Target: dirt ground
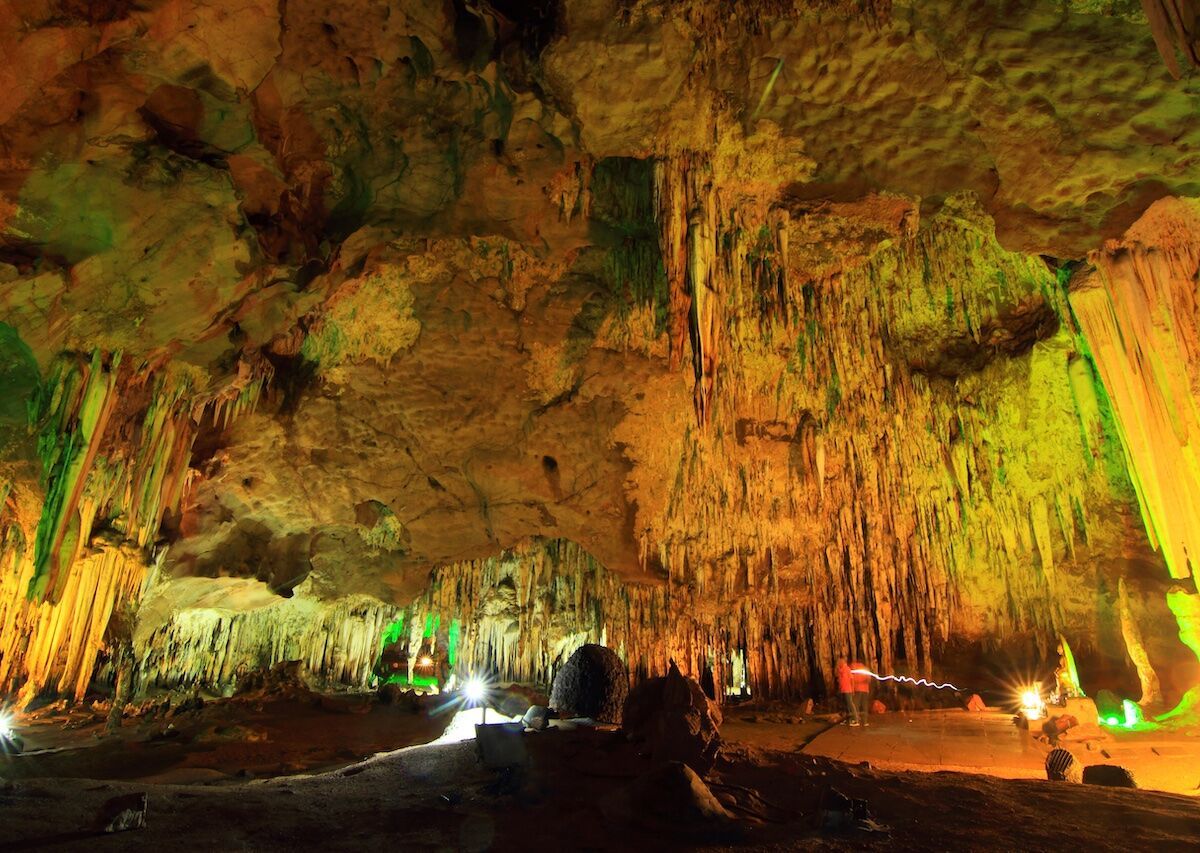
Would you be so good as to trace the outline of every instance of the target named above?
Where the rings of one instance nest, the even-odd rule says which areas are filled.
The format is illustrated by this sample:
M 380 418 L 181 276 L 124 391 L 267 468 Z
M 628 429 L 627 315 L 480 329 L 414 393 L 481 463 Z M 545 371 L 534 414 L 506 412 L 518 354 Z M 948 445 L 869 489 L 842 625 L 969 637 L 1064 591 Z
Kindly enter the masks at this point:
M 79 778 L 177 783 L 212 782 L 278 776 L 340 768 L 374 754 L 437 739 L 453 714 L 437 712 L 438 698 L 409 696 L 392 705 L 367 696 L 322 696 L 300 688 L 283 692 L 195 702 L 192 698 L 127 718 L 114 735 L 104 734 L 104 710 L 50 708 L 23 718 L 19 727 L 26 744 L 23 755 L 0 756 L 2 777 L 9 780 L 41 778 Z
M 356 698 L 301 695 L 239 698 L 129 721 L 116 738 L 97 738 L 102 720 L 83 712 L 49 714 L 23 725 L 32 753 L 4 763 L 0 799 L 0 850 L 159 850 L 183 846 L 196 850 L 361 850 L 374 847 L 405 850 L 636 850 L 947 849 L 1061 849 L 1065 842 L 1093 849 L 1193 849 L 1200 834 L 1200 802 L 1186 796 L 944 772 L 895 772 L 804 754 L 799 747 L 829 727 L 829 721 L 804 720 L 795 712 L 732 712 L 722 731 L 727 745 L 709 778 L 712 791 L 738 820 L 708 829 L 661 804 L 625 795 L 651 765 L 619 732 L 583 729 L 528 733 L 521 739 L 530 757 L 525 771 L 508 775 L 486 770 L 477 762 L 474 742 L 403 747 L 436 739 L 449 717 L 431 714 L 431 702 L 395 706 Z M 867 801 L 874 818 L 887 832 L 818 830 L 820 805 L 830 788 Z M 147 828 L 114 835 L 98 834 L 93 823 L 103 801 L 131 791 L 148 795 Z

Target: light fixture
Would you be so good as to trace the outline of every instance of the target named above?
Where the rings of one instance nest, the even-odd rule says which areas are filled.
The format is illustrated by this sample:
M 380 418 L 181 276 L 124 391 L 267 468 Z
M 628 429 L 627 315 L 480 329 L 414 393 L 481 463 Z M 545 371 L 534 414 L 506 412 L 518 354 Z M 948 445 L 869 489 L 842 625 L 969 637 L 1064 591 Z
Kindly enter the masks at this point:
M 1029 720 L 1036 720 L 1041 718 L 1045 712 L 1045 704 L 1039 688 L 1035 686 L 1030 686 L 1022 691 L 1020 695 L 1020 713 Z
M 13 721 L 11 715 L 6 712 L 0 712 L 0 740 L 10 740 L 14 738 L 15 733 L 12 726 Z
M 1123 699 L 1124 725 L 1125 728 L 1132 728 L 1144 722 L 1144 718 L 1142 712 L 1141 707 L 1130 699 Z
M 432 665 L 433 661 L 431 657 L 427 656 L 424 656 L 419 659 L 418 665 L 422 667 L 428 667 Z
M 465 682 L 463 688 L 463 694 L 470 704 L 478 704 L 482 702 L 486 696 L 487 690 L 486 685 L 483 680 L 476 677 L 472 677 Z

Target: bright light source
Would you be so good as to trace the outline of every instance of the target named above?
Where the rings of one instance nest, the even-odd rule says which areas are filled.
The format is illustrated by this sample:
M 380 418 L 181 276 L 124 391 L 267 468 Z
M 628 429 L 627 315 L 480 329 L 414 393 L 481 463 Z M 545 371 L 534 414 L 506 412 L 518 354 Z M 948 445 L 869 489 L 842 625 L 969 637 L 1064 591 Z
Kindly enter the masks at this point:
M 467 700 L 473 704 L 477 704 L 483 701 L 487 692 L 487 687 L 483 680 L 475 677 L 469 679 L 464 683 L 463 692 Z
M 432 665 L 433 661 L 431 657 L 427 656 L 424 656 L 419 659 L 419 665 L 422 667 L 428 667 Z
M 1120 722 L 1118 718 L 1114 716 L 1110 716 L 1105 719 L 1105 723 L 1110 726 L 1117 726 Z
M 1124 699 L 1123 704 L 1124 718 L 1125 716 L 1124 725 L 1127 728 L 1132 728 L 1144 722 L 1144 720 L 1140 706 L 1129 699 Z
M 0 713 L 0 739 L 12 739 L 14 736 L 14 731 L 12 727 L 12 717 L 7 713 Z
M 1041 696 L 1040 690 L 1036 687 L 1029 687 L 1021 692 L 1020 697 L 1020 713 L 1030 720 L 1035 720 L 1039 719 L 1044 715 L 1045 709 L 1045 704 Z

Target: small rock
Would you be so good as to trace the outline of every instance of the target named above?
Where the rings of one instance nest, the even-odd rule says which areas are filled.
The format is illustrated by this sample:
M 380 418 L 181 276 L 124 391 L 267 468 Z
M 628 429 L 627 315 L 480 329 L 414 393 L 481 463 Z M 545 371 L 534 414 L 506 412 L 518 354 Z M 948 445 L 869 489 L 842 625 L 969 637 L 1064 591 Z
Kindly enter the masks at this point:
M 802 704 L 802 714 L 807 717 L 813 714 L 814 705 L 813 701 L 810 697 Z
M 549 726 L 549 720 L 554 716 L 554 712 L 545 706 L 537 705 L 531 705 L 525 712 L 522 719 L 523 724 L 528 728 L 537 731 L 541 731 L 546 730 Z
M 985 710 L 986 706 L 979 694 L 972 694 L 968 700 L 966 707 L 968 711 L 977 712 L 981 712 Z
M 146 822 L 147 794 L 143 792 L 120 796 L 110 799 L 101 806 L 96 822 L 98 829 L 106 833 L 113 833 L 145 828 Z
M 876 699 L 871 703 L 870 712 L 873 714 L 885 714 L 888 710 L 886 705 L 880 700 Z
M 1083 768 L 1082 775 L 1083 783 L 1112 787 L 1131 788 L 1139 788 L 1134 775 L 1130 770 L 1119 765 L 1099 764 Z

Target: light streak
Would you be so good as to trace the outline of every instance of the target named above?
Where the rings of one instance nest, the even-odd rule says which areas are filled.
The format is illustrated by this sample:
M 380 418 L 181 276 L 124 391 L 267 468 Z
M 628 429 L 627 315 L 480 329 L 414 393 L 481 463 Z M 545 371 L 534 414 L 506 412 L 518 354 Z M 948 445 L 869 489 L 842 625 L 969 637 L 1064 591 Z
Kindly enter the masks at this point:
M 869 670 L 863 669 L 852 669 L 852 673 L 860 675 L 867 675 L 877 680 L 883 681 L 907 682 L 917 686 L 924 686 L 936 689 L 950 689 L 958 691 L 961 689 L 950 683 L 941 684 L 928 681 L 924 678 L 916 679 L 904 676 L 890 675 L 880 675 Z

